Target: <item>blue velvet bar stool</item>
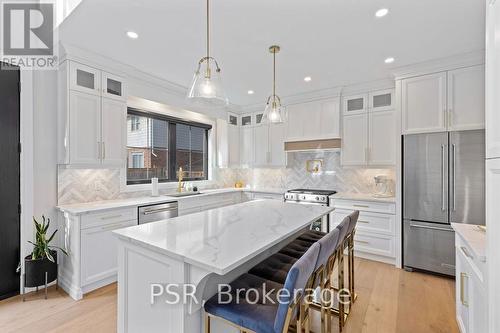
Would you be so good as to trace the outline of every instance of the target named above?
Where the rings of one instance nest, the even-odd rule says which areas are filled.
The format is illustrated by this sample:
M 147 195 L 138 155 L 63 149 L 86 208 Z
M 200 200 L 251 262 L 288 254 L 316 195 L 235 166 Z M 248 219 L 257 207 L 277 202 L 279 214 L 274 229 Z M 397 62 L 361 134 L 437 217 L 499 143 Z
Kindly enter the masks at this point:
M 314 277 L 316 283 L 314 283 L 313 287 L 319 286 L 321 292 L 328 289 L 327 283 L 329 274 L 328 269 L 328 263 L 332 258 L 332 254 L 334 257 L 338 246 L 340 233 L 339 229 L 335 229 L 318 240 L 320 247 L 320 251 Z M 331 313 L 329 309 L 332 301 L 324 298 L 325 295 L 320 295 L 321 329 L 321 333 L 326 333 L 331 332 Z
M 323 285 L 323 289 L 329 289 L 333 291 L 343 290 L 344 286 L 344 257 L 343 250 L 347 235 L 350 222 L 350 217 L 347 215 L 335 229 L 339 233 L 337 245 L 331 256 L 329 257 L 326 269 L 325 279 Z M 330 333 L 331 318 L 330 316 L 332 313 L 338 315 L 339 321 L 339 332 L 342 333 L 346 317 L 344 303 L 339 302 L 337 310 L 331 304 L 327 310 L 322 306 L 323 311 L 327 311 L 329 316 L 325 317 L 327 326 L 326 329 Z M 299 237 L 299 240 L 306 241 L 304 240 L 319 238 L 322 233 L 311 230 Z M 337 261 L 338 273 L 338 289 L 333 287 L 333 275 L 335 264 Z
M 285 297 L 286 293 L 281 294 L 281 302 L 273 304 L 267 300 L 261 299 L 257 302 L 240 297 L 240 303 L 236 302 L 236 296 L 232 298 L 232 302 L 225 304 L 217 302 L 219 295 L 215 295 L 205 303 L 205 333 L 210 333 L 210 320 L 218 318 L 235 327 L 242 333 L 250 331 L 258 333 L 287 333 L 293 320 L 297 318 L 297 331 L 301 333 L 303 328 L 309 333 L 308 329 L 310 322 L 307 309 L 302 302 L 304 296 L 303 292 L 311 278 L 317 262 L 320 249 L 320 244 L 313 244 L 291 267 L 286 276 L 284 284 L 280 284 L 248 273 L 242 275 L 230 284 L 231 288 L 235 296 L 235 289 L 252 288 L 260 289 L 265 282 L 267 291 L 273 289 L 278 290 L 282 288 L 288 292 L 289 297 Z

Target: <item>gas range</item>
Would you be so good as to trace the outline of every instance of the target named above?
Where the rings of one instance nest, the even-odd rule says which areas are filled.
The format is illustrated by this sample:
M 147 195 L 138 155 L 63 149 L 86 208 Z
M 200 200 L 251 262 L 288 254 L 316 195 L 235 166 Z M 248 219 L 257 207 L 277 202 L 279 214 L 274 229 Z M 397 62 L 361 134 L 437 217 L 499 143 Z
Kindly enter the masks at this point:
M 318 204 L 326 206 L 330 205 L 329 204 L 329 197 L 337 192 L 333 190 L 326 190 L 304 189 L 292 189 L 294 190 L 289 190 L 285 193 L 284 197 L 285 201 L 290 202 L 309 203 L 314 204 Z

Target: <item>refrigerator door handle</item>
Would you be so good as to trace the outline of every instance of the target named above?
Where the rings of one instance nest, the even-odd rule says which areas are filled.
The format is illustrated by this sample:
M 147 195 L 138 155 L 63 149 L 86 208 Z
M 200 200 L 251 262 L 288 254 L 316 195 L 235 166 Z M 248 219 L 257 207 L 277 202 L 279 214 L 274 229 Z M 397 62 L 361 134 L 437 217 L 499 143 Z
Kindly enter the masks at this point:
M 454 144 L 452 144 L 452 161 L 453 165 L 452 172 L 453 172 L 452 179 L 452 197 L 453 211 L 456 211 L 456 165 L 456 145 Z
M 453 229 L 443 228 L 430 226 L 414 224 L 410 223 L 410 227 L 413 228 L 427 229 L 432 230 L 437 230 L 441 231 L 454 232 Z
M 442 177 L 442 211 L 445 211 L 446 209 L 445 203 L 446 199 L 446 184 L 445 180 L 446 172 L 445 168 L 446 160 L 445 149 L 445 145 L 441 145 L 442 161 L 441 175 Z

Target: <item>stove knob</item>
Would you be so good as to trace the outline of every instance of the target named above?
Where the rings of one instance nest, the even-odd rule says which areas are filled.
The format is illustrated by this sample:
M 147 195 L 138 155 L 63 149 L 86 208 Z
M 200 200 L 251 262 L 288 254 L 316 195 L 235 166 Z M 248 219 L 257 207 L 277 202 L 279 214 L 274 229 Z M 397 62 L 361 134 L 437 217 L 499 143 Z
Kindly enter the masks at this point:
M 306 196 L 302 196 L 302 199 L 305 200 L 306 198 Z
M 317 195 L 315 199 L 317 201 L 319 201 L 320 199 Z

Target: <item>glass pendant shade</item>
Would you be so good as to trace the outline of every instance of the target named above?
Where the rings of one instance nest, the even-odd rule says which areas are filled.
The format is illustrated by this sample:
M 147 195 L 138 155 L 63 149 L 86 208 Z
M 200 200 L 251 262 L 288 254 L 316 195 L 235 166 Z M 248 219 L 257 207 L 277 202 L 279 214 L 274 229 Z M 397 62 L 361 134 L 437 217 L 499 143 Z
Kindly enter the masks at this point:
M 189 90 L 188 97 L 194 103 L 202 105 L 219 106 L 224 106 L 228 104 L 228 100 L 224 91 L 221 80 L 220 69 L 215 61 L 211 58 L 204 58 L 200 60 L 197 70 L 196 70 Z
M 262 121 L 265 123 L 281 123 L 285 121 L 285 108 L 282 106 L 278 96 L 270 96 L 266 105 L 264 112 Z

